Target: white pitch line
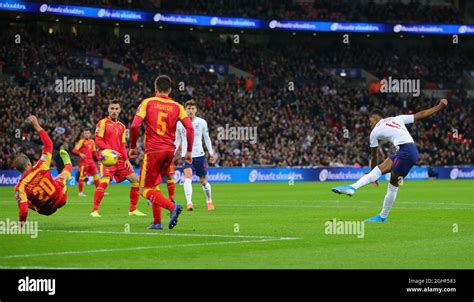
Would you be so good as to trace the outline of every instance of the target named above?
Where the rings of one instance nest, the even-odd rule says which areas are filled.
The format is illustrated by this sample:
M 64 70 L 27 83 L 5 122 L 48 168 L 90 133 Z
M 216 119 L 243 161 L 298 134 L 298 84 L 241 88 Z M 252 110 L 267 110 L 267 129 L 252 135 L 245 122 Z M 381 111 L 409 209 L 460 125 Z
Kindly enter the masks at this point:
M 149 232 L 127 232 L 105 231 L 81 230 L 38 230 L 44 232 L 51 232 L 74 233 L 79 233 L 102 234 L 127 235 L 137 235 L 160 236 L 166 236 L 189 237 L 204 237 L 227 238 L 235 238 L 258 239 L 264 239 L 287 240 L 292 240 L 303 239 L 296 237 L 283 237 L 267 236 L 245 235 L 231 235 L 209 234 L 200 234 L 178 233 L 163 233 L 155 232 L 157 233 Z
M 367 209 L 372 207 L 369 205 L 358 206 L 352 205 L 285 205 L 255 204 L 223 204 L 219 207 L 250 207 L 248 208 L 257 207 L 283 208 L 291 208 L 295 209 L 302 208 L 337 208 L 358 209 Z M 465 208 L 461 207 L 441 207 L 437 208 L 428 208 L 431 210 L 474 210 L 474 207 L 469 207 Z M 426 209 L 426 207 L 407 207 L 399 206 L 398 209 Z
M 339 203 L 344 203 L 353 201 L 359 203 L 373 203 L 378 201 L 376 200 L 352 200 L 348 197 L 343 200 L 339 199 L 328 199 L 306 200 L 293 200 L 289 199 L 284 201 L 291 203 L 297 203 L 301 202 L 306 203 L 312 202 L 316 203 L 320 202 Z M 398 201 L 397 204 L 409 204 L 432 205 L 470 206 L 474 207 L 474 203 L 443 202 L 434 202 L 412 201 Z M 309 205 L 307 204 L 299 205 L 277 204 L 265 205 L 268 206 L 278 206 L 285 207 L 283 206 L 292 207 L 325 207 L 328 205 Z M 273 202 L 275 200 L 254 200 L 246 199 L 244 200 L 226 200 L 226 202 L 241 202 L 243 201 L 248 202 L 265 203 L 269 202 Z M 72 206 L 77 205 L 91 205 L 91 202 L 85 201 L 71 201 L 66 204 Z M 11 203 L 16 205 L 16 202 L 13 200 L 0 200 L 0 203 Z
M 81 254 L 107 253 L 114 252 L 131 251 L 146 250 L 150 250 L 172 248 L 198 247 L 202 246 L 225 245 L 255 243 L 274 241 L 289 240 L 287 239 L 276 238 L 274 239 L 246 240 L 236 241 L 210 242 L 190 244 L 176 244 L 172 245 L 152 246 L 147 246 L 124 248 L 106 249 L 84 250 L 69 251 L 57 252 L 39 253 L 31 254 L 18 254 L 14 255 L 0 256 L 0 259 L 27 258 L 31 257 L 54 256 Z
M 38 266 L 0 266 L 0 269 L 24 269 L 22 270 L 31 269 L 42 269 L 65 270 L 79 270 L 84 269 L 82 270 L 95 269 L 111 269 L 109 268 L 93 268 L 73 267 L 56 267 Z
M 284 204 L 272 204 L 268 206 L 278 205 L 290 206 L 292 207 L 297 206 L 301 205 L 288 205 L 287 203 L 310 203 L 310 202 L 315 203 L 321 202 L 338 203 L 347 203 L 352 202 L 359 203 L 375 203 L 379 200 L 362 200 L 352 199 L 349 197 L 341 199 L 327 199 L 305 200 L 284 200 L 286 203 Z M 450 205 L 473 206 L 474 208 L 474 203 L 468 203 L 446 202 L 434 202 L 412 201 L 400 201 L 396 204 L 411 204 L 434 205 Z M 246 199 L 244 200 L 226 200 L 226 202 L 241 202 L 243 201 L 248 202 L 265 203 L 269 202 L 273 202 L 275 200 L 250 200 Z M 306 204 L 308 206 L 314 206 L 311 204 Z M 327 206 L 325 205 L 317 205 L 320 206 Z M 303 204 L 300 206 L 306 206 Z

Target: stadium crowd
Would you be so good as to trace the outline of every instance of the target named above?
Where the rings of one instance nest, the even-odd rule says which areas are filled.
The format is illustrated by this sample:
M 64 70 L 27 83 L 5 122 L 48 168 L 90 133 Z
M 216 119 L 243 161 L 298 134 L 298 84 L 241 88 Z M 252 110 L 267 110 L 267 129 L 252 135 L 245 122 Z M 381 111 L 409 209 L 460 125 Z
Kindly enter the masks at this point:
M 153 78 L 160 73 L 169 74 L 175 81 L 175 90 L 171 96 L 181 103 L 192 98 L 199 102 L 198 115 L 207 120 L 211 130 L 211 137 L 219 156 L 217 165 L 222 167 L 263 165 L 276 166 L 362 166 L 368 164 L 368 114 L 374 107 L 383 108 L 387 115 L 412 113 L 433 105 L 438 101 L 431 97 L 408 98 L 398 95 L 384 95 L 370 94 L 366 87 L 347 85 L 329 72 L 327 68 L 344 66 L 363 67 L 374 74 L 422 78 L 425 82 L 451 83 L 458 92 L 462 85 L 459 81 L 464 66 L 472 66 L 472 58 L 457 49 L 417 50 L 417 56 L 403 56 L 405 52 L 414 51 L 408 47 L 401 52 L 375 49 L 354 45 L 351 51 L 340 46 L 321 50 L 296 43 L 294 46 L 233 44 L 228 41 L 221 42 L 195 39 L 138 39 L 131 45 L 124 45 L 121 39 L 91 33 L 74 37 L 68 34 L 22 33 L 25 43 L 17 48 L 9 46 L 14 32 L 3 32 L 1 40 L 10 42 L 0 44 L 0 65 L 3 65 L 4 75 L 0 81 L 0 139 L 2 146 L 0 169 L 8 169 L 15 154 L 22 151 L 32 156 L 40 142 L 36 134 L 25 127 L 24 120 L 29 113 L 39 116 L 54 142 L 71 150 L 83 129 L 94 130 L 97 122 L 106 115 L 107 105 L 111 99 L 119 99 L 124 107 L 120 119 L 128 126 L 131 122 L 140 100 L 153 95 Z M 473 163 L 472 142 L 472 100 L 460 92 L 450 98 L 452 109 L 409 128 L 421 152 L 420 165 L 469 164 Z M 54 91 L 54 80 L 65 75 L 97 79 L 94 97 L 83 94 L 60 94 Z M 227 126 L 234 127 L 257 127 L 258 141 L 218 139 L 218 128 Z M 101 75 L 99 68 L 87 63 L 83 57 L 106 58 L 127 67 L 127 71 L 110 77 Z M 210 63 L 230 63 L 254 76 L 245 78 L 218 75 L 198 65 Z M 448 55 L 456 56 L 458 60 L 442 61 Z M 380 152 L 394 152 L 388 146 L 384 145 Z M 294 83 L 294 90 L 288 87 L 290 81 Z M 185 83 L 184 89 L 180 89 L 179 82 Z M 396 57 L 400 60 L 381 60 Z

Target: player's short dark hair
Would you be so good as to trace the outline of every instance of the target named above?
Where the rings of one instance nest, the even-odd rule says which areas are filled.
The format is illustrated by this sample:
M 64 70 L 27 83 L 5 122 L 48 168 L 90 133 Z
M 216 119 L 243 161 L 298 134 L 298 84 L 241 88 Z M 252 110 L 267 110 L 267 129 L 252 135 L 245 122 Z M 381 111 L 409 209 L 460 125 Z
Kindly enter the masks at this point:
M 383 113 L 382 111 L 378 109 L 375 109 L 371 111 L 370 116 L 372 116 L 376 115 L 381 117 L 381 118 L 383 117 Z
M 27 165 L 30 161 L 28 157 L 24 154 L 20 154 L 14 159 L 13 164 L 14 168 L 22 173 L 24 173 L 27 169 Z
M 165 75 L 159 75 L 155 80 L 154 84 L 155 90 L 155 91 L 160 92 L 167 92 L 171 89 L 172 83 L 171 79 L 169 76 Z
M 121 107 L 122 107 L 121 104 L 121 102 L 119 100 L 115 99 L 113 100 L 111 100 L 108 105 L 108 106 L 117 104 Z
M 197 107 L 196 103 L 195 101 L 191 99 L 191 100 L 186 101 L 185 104 L 185 108 L 190 107 L 192 106 Z

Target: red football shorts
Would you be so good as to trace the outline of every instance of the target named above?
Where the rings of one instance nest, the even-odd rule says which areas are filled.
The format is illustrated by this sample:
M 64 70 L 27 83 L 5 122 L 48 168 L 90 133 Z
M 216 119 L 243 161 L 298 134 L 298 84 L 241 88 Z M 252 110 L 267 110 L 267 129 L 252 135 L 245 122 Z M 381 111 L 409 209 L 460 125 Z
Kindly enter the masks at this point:
M 91 176 L 97 175 L 98 174 L 97 167 L 94 165 L 90 165 L 86 166 L 80 166 L 80 177 Z
M 170 170 L 170 166 L 173 162 L 174 156 L 174 151 L 163 151 L 159 152 L 155 152 L 146 154 L 145 153 L 140 172 L 140 187 L 149 188 L 154 188 L 160 184 L 163 176 L 168 174 Z
M 104 166 L 101 162 L 100 165 L 101 178 L 105 177 L 109 177 L 110 179 L 114 178 L 117 183 L 122 182 L 128 176 L 134 173 L 134 171 L 130 170 L 125 167 L 125 162 L 121 160 L 120 160 L 113 166 Z

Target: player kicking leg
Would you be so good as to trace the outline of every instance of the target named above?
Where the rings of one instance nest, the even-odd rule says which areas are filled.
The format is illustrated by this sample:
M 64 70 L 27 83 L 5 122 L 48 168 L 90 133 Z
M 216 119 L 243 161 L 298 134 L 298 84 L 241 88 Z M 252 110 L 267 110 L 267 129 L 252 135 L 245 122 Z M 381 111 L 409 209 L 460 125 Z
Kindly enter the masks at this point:
M 331 189 L 334 193 L 343 194 L 350 196 L 352 196 L 355 194 L 356 190 L 362 187 L 371 183 L 374 183 L 374 185 L 378 186 L 378 179 L 384 174 L 390 171 L 392 166 L 392 160 L 388 157 L 383 163 L 377 166 L 367 174 L 362 177 L 357 181 L 351 185 L 347 185 L 335 187 Z
M 352 196 L 356 191 L 359 188 L 373 182 L 378 185 L 377 181 L 382 174 L 392 171 L 381 213 L 365 221 L 370 222 L 385 222 L 397 195 L 399 184 L 418 160 L 419 154 L 413 139 L 407 129 L 405 125 L 428 117 L 443 109 L 448 103 L 447 99 L 442 99 L 436 106 L 419 112 L 413 115 L 402 115 L 394 117 L 382 118 L 382 112 L 378 110 L 372 112 L 369 119 L 372 130 L 370 136 L 371 158 L 371 165 L 375 166 L 370 173 L 364 176 L 355 183 L 348 186 L 339 186 L 332 189 L 333 192 Z M 398 149 L 396 154 L 390 158 L 385 160 L 383 164 L 376 166 L 378 154 L 378 145 L 380 140 L 384 140 L 390 142 Z

